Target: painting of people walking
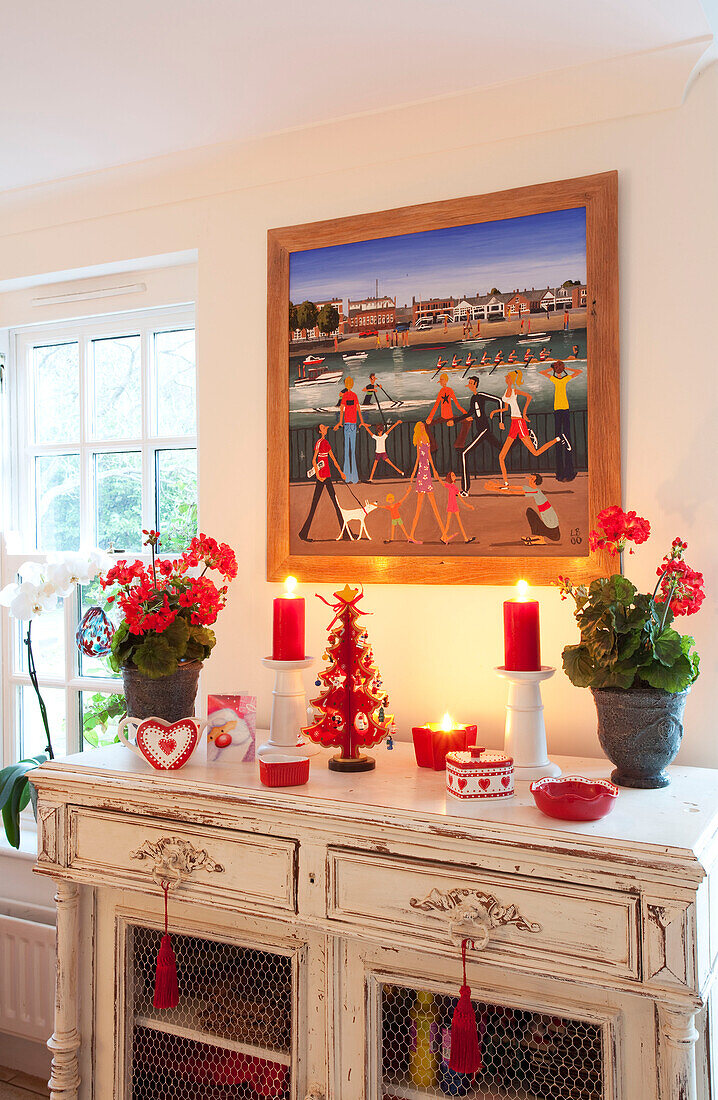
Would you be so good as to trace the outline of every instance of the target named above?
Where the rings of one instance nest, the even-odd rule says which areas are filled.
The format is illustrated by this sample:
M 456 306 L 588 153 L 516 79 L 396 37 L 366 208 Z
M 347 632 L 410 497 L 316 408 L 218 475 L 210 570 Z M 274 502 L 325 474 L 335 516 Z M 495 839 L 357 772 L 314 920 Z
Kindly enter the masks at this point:
M 352 559 L 353 579 L 404 579 L 409 570 L 449 581 L 544 573 L 525 564 L 591 557 L 588 537 L 598 493 L 593 472 L 617 482 L 618 406 L 611 392 L 618 364 L 607 360 L 613 340 L 602 332 L 617 313 L 598 281 L 609 284 L 618 274 L 590 257 L 597 219 L 588 194 L 583 200 L 524 213 L 520 200 L 514 216 L 482 217 L 479 200 L 476 217 L 423 228 L 419 206 L 416 229 L 399 232 L 355 234 L 331 244 L 318 232 L 317 246 L 288 249 L 284 365 L 269 407 L 286 402 L 286 444 L 277 448 L 287 476 L 286 527 L 288 557 L 311 566 L 318 559 Z M 604 445 L 607 426 L 614 429 L 613 463 L 597 458 L 591 435 L 599 424 Z

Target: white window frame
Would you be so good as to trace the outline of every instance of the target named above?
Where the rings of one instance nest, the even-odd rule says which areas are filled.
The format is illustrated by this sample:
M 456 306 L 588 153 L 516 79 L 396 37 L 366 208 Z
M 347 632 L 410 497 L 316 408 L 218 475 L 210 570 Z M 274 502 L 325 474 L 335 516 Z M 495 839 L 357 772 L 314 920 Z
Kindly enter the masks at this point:
M 11 331 L 6 408 L 7 448 L 5 453 L 6 483 L 11 485 L 6 500 L 5 529 L 13 531 L 11 552 L 3 538 L 0 572 L 3 585 L 14 578 L 20 565 L 27 560 L 44 561 L 45 553 L 35 547 L 34 513 L 35 509 L 34 459 L 39 455 L 79 454 L 81 471 L 81 548 L 94 546 L 93 461 L 96 453 L 141 452 L 142 462 L 142 528 L 155 528 L 155 453 L 162 450 L 197 449 L 197 435 L 163 436 L 151 434 L 157 411 L 154 405 L 154 333 L 196 327 L 194 307 L 185 305 L 19 328 Z M 93 440 L 91 430 L 89 352 L 92 339 L 139 334 L 141 343 L 142 436 L 134 438 Z M 43 444 L 34 443 L 32 348 L 38 344 L 78 342 L 80 367 L 80 438 L 73 443 Z M 79 592 L 62 601 L 65 656 L 64 677 L 50 676 L 37 669 L 40 688 L 64 689 L 67 754 L 81 750 L 80 693 L 121 692 L 121 680 L 81 675 L 75 635 L 79 614 Z M 20 747 L 16 698 L 18 686 L 32 686 L 18 659 L 17 621 L 3 611 L 2 636 L 3 703 L 2 766 L 16 760 Z M 132 559 L 147 556 L 129 549 L 119 555 Z

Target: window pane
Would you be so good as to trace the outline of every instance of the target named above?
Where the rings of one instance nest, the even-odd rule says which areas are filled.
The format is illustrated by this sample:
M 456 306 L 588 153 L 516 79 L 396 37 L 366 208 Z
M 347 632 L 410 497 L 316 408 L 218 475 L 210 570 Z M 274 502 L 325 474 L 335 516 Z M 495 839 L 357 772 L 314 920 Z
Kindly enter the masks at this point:
M 104 549 L 111 547 L 120 551 L 140 548 L 142 537 L 141 503 L 142 496 L 141 452 L 111 452 L 95 454 L 96 533 L 98 545 Z
M 86 749 L 106 745 L 118 741 L 117 728 L 120 719 L 126 712 L 124 695 L 99 692 L 80 692 L 80 708 L 82 747 Z
M 161 552 L 165 553 L 184 549 L 197 532 L 197 458 L 195 449 L 178 449 L 174 450 L 161 450 L 156 453 L 157 502 L 156 511 L 157 528 L 161 535 Z
M 80 436 L 79 367 L 79 345 L 75 342 L 48 346 L 35 347 L 33 351 L 35 384 L 34 397 L 35 440 L 39 443 L 46 443 L 76 441 Z
M 195 335 L 194 328 L 174 331 L 156 333 L 154 339 L 156 386 L 156 416 L 157 434 L 161 436 L 195 435 L 196 429 L 196 383 L 195 360 Z
M 97 577 L 91 584 L 80 588 L 80 619 L 92 607 L 98 606 L 102 607 L 109 619 L 116 627 L 121 617 L 115 605 L 108 609 L 105 605 L 105 596 Z M 94 677 L 119 679 L 119 675 L 113 672 L 107 662 L 107 658 L 89 656 L 78 650 L 78 665 L 80 675 L 84 677 Z
M 33 688 L 26 684 L 16 689 L 20 758 L 28 758 L 46 750 L 46 737 L 36 696 Z M 64 690 L 59 688 L 41 688 L 42 696 L 46 707 L 53 750 L 56 757 L 67 755 L 66 731 L 65 698 Z
M 93 434 L 95 438 L 106 439 L 138 438 L 142 431 L 141 406 L 141 359 L 140 350 L 141 342 L 139 334 L 92 340 L 93 389 L 94 396 Z
M 80 460 L 78 455 L 39 456 L 35 460 L 36 504 L 36 533 L 37 547 L 45 551 L 76 550 L 80 547 Z
M 33 620 L 31 634 L 34 659 L 37 673 L 40 678 L 52 678 L 65 679 L 64 617 L 61 600 L 53 612 L 44 612 Z M 24 622 L 16 622 L 16 628 L 19 659 L 17 664 L 23 672 L 28 672 L 27 649 L 25 642 L 28 624 Z

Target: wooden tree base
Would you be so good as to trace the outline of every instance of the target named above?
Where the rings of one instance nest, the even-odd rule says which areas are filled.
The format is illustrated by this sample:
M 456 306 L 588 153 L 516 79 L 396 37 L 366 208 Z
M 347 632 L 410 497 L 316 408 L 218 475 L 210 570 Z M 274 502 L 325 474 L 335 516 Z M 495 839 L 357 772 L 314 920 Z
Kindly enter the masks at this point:
M 376 764 L 375 759 L 367 756 L 360 756 L 356 758 L 343 758 L 339 755 L 330 758 L 328 762 L 328 768 L 331 770 L 353 772 L 374 770 Z

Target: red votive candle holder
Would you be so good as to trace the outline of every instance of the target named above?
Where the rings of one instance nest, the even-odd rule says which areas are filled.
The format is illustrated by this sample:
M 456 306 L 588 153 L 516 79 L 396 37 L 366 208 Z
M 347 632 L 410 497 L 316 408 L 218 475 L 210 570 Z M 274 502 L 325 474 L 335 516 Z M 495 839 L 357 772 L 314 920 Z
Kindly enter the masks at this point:
M 289 576 L 285 583 L 285 593 L 273 600 L 273 642 L 272 659 L 290 661 L 305 660 L 305 599 L 294 595 L 296 584 L 295 578 Z
M 476 740 L 477 725 L 463 725 L 452 721 L 447 713 L 442 722 L 428 723 L 424 726 L 412 728 L 412 733 L 417 766 L 437 770 L 444 770 L 446 765 L 446 756 L 449 751 L 463 751 Z
M 513 671 L 537 671 L 541 669 L 539 613 L 539 601 L 528 598 L 528 584 L 524 581 L 520 581 L 517 586 L 518 594 L 517 598 L 505 601 L 503 605 L 504 629 L 505 669 Z

